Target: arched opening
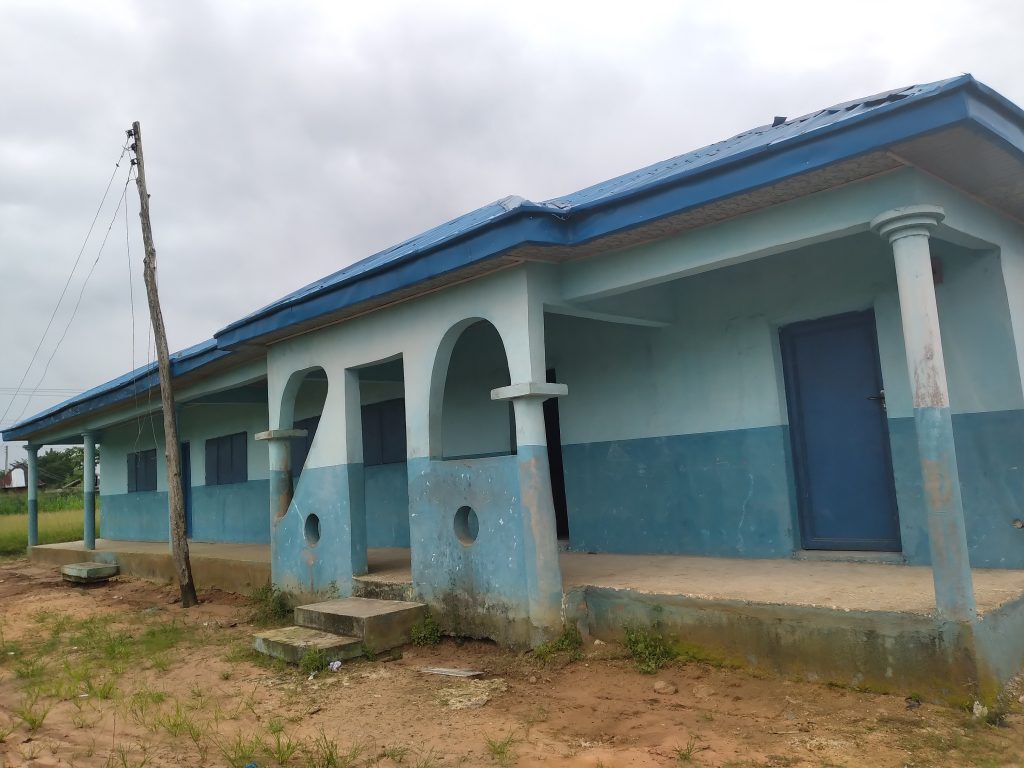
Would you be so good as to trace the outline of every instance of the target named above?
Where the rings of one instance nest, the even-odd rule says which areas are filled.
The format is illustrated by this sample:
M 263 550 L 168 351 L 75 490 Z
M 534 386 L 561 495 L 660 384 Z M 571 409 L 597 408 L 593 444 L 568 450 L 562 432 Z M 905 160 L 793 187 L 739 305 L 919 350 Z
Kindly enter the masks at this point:
M 367 546 L 372 550 L 409 548 L 409 509 L 404 372 L 403 360 L 399 357 L 358 368 Z M 371 554 L 371 570 L 378 555 Z
M 445 459 L 462 459 L 514 454 L 516 449 L 514 412 L 510 401 L 492 401 L 490 390 L 511 384 L 505 348 L 498 330 L 489 321 L 479 320 L 467 326 L 458 337 L 452 349 L 447 369 L 441 413 L 441 457 Z
M 323 368 L 316 367 L 303 372 L 293 387 L 288 387 L 295 392 L 290 403 L 290 425 L 285 418 L 287 412 L 282 409 L 282 428 L 290 428 L 306 430 L 307 435 L 291 439 L 291 472 L 293 484 L 297 483 L 307 462 L 320 421 L 328 393 L 328 377 Z

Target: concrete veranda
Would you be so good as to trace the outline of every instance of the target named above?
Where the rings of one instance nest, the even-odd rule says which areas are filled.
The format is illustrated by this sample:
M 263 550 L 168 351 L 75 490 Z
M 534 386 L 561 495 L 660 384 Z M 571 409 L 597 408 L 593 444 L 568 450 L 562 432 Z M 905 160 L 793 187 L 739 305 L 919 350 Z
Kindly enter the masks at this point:
M 935 606 L 931 567 L 884 563 L 782 559 L 749 559 L 661 555 L 590 554 L 562 551 L 560 561 L 565 592 L 585 587 L 718 601 L 825 608 L 846 611 L 872 611 L 932 615 Z M 94 554 L 85 552 L 82 541 L 32 547 L 31 558 L 34 562 L 61 564 L 89 559 L 119 562 L 127 575 L 170 580 L 173 576 L 166 542 L 120 541 L 99 538 Z M 237 587 L 269 581 L 270 555 L 269 545 L 224 543 L 189 542 L 191 558 L 199 585 L 241 592 Z M 1024 570 L 973 569 L 975 597 L 980 615 L 1024 597 Z M 412 585 L 410 551 L 406 548 L 369 549 L 369 573 L 357 578 L 363 582 L 403 585 Z

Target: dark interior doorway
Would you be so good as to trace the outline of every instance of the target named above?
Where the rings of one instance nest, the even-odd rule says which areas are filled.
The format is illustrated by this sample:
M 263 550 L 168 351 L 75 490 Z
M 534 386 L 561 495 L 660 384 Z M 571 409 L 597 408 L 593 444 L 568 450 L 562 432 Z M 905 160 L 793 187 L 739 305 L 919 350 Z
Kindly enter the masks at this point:
M 551 398 L 543 402 L 543 408 L 550 473 L 550 478 L 555 515 L 557 536 L 559 540 L 569 540 L 569 528 L 565 489 L 558 405 L 558 398 Z M 548 369 L 546 373 L 547 383 L 553 383 L 557 381 L 555 369 Z

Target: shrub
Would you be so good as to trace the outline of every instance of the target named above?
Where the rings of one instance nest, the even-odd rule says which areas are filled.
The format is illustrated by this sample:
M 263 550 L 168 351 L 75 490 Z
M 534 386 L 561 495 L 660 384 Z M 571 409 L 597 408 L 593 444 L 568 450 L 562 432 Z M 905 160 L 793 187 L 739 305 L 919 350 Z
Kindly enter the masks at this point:
M 441 640 L 441 627 L 429 612 L 421 621 L 412 626 L 411 631 L 411 640 L 414 646 L 431 646 L 439 644 Z
M 291 608 L 285 594 L 273 584 L 267 584 L 254 589 L 249 596 L 249 603 L 251 610 L 249 619 L 253 624 L 264 625 L 284 624 L 291 619 Z
M 675 658 L 676 654 L 661 634 L 651 628 L 635 626 L 625 626 L 624 631 L 624 645 L 632 658 L 636 669 L 643 674 L 654 674 L 667 663 Z

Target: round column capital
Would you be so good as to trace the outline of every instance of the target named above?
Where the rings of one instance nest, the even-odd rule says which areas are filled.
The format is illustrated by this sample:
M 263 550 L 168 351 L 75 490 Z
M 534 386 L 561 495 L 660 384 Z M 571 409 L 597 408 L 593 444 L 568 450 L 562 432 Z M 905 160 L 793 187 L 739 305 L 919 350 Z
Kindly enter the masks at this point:
M 870 228 L 881 236 L 888 239 L 890 243 L 903 237 L 912 236 L 920 236 L 929 237 L 932 231 L 946 216 L 942 206 L 923 204 L 898 208 L 887 211 L 875 217 L 870 223 Z

